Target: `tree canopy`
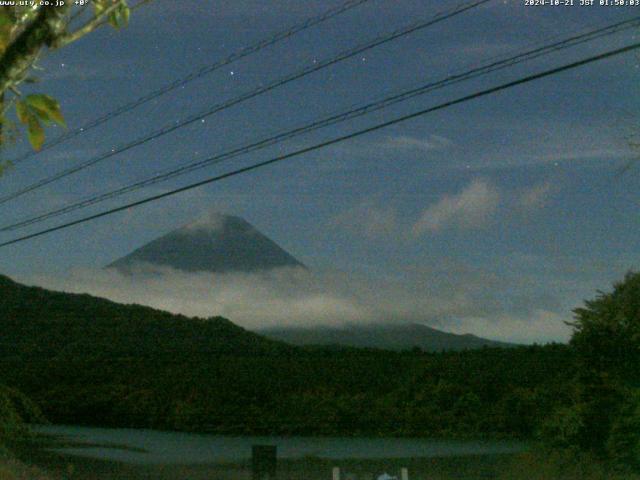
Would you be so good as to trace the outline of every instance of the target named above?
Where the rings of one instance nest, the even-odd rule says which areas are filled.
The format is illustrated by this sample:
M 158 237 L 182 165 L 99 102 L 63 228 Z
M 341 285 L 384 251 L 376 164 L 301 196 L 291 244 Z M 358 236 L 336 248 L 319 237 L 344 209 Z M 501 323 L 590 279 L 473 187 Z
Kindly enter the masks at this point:
M 44 51 L 59 49 L 73 43 L 106 23 L 117 29 L 127 26 L 131 10 L 126 0 L 59 1 L 51 0 L 42 2 L 33 2 L 33 5 L 23 5 L 19 2 L 12 6 L 3 6 L 0 10 L 0 147 L 15 138 L 24 129 L 33 148 L 39 151 L 45 140 L 45 127 L 54 124 L 65 126 L 65 121 L 58 101 L 44 93 L 32 93 L 24 96 L 19 87 L 24 83 L 34 83 L 38 80 L 32 73 Z M 4 161 L 0 166 L 0 172 L 9 165 Z M 151 0 L 142 0 L 136 6 L 146 3 Z
M 576 448 L 597 455 L 622 467 L 640 470 L 640 273 L 630 273 L 626 275 L 623 281 L 616 283 L 610 293 L 601 292 L 593 299 L 585 302 L 584 306 L 574 310 L 575 321 L 571 323 L 574 329 L 570 344 L 575 355 L 577 367 L 572 385 L 568 387 L 572 398 L 570 405 L 557 409 L 542 428 L 543 437 L 554 447 Z
M 574 310 L 576 320 L 572 324 L 574 331 L 571 341 L 583 361 L 583 367 L 597 372 L 614 376 L 618 380 L 628 386 L 640 387 L 640 273 L 629 273 L 625 276 L 624 280 L 615 284 L 612 292 L 608 293 L 599 292 L 597 298 L 585 302 L 584 306 Z

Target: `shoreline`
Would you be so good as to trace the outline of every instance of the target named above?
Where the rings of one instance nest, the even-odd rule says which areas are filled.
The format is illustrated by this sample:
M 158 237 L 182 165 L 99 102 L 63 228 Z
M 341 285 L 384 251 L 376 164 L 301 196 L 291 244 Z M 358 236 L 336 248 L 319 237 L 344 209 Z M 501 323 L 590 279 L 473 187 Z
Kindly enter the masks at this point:
M 513 461 L 517 453 L 469 455 L 453 457 L 366 459 L 327 459 L 315 457 L 309 457 L 297 459 L 282 459 L 278 461 L 278 480 L 326 480 L 331 478 L 332 467 L 339 466 L 344 473 L 356 474 L 360 478 L 368 478 L 385 471 L 395 475 L 403 467 L 409 468 L 410 478 L 431 478 L 469 480 L 481 478 L 497 478 L 498 472 Z M 251 480 L 250 461 L 213 463 L 140 465 L 110 460 L 90 458 L 81 456 L 37 449 L 29 452 L 22 452 L 20 459 L 45 471 L 51 475 L 52 479 L 80 480 L 209 480 L 213 478 L 220 480 Z
M 528 444 L 534 441 L 534 437 L 517 435 L 475 432 L 471 434 L 465 434 L 458 432 L 438 432 L 425 435 L 418 435 L 400 434 L 392 432 L 361 432 L 348 434 L 343 432 L 329 433 L 316 432 L 304 433 L 273 431 L 268 432 L 260 430 L 255 431 L 241 432 L 233 430 L 222 430 L 170 429 L 147 427 L 125 426 L 119 426 L 88 423 L 49 423 L 45 424 L 28 424 L 29 428 L 35 431 L 38 435 L 49 436 L 59 436 L 59 433 L 41 433 L 37 430 L 45 430 L 50 427 L 55 428 L 80 428 L 144 432 L 209 436 L 235 438 L 251 437 L 262 438 L 302 438 L 325 439 L 365 439 L 369 440 L 384 439 L 409 440 L 456 441 L 464 442 L 468 441 L 483 442 L 516 442 L 524 444 Z

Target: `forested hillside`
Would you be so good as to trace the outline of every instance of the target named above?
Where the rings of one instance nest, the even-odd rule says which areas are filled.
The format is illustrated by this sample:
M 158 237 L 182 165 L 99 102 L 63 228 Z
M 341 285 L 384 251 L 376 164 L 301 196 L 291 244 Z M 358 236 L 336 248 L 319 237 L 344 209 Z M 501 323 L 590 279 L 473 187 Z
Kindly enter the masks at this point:
M 193 319 L 134 305 L 121 305 L 91 296 L 60 293 L 22 286 L 4 277 L 0 281 L 0 315 L 2 330 L 0 382 L 19 388 L 37 402 L 51 421 L 83 424 L 174 429 L 232 433 L 260 433 L 410 435 L 530 435 L 545 412 L 561 399 L 571 357 L 566 346 L 526 347 L 437 354 L 372 350 L 292 347 L 246 331 L 223 318 Z
M 0 319 L 2 330 L 0 382 L 18 388 L 38 403 L 51 421 L 99 425 L 159 428 L 233 433 L 365 434 L 404 435 L 531 435 L 538 419 L 564 399 L 564 383 L 571 374 L 571 356 L 566 346 L 499 348 L 454 353 L 392 352 L 372 349 L 298 348 L 259 337 L 221 318 L 192 319 L 136 305 L 122 305 L 85 295 L 72 295 L 19 285 L 5 277 L 0 280 Z

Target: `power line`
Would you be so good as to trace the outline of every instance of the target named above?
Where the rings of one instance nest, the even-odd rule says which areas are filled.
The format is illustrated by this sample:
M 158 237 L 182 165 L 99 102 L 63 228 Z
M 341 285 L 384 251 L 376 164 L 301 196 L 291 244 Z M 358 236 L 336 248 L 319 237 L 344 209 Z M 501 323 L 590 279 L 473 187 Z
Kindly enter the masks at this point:
M 337 55 L 279 79 L 267 85 L 258 88 L 222 103 L 215 105 L 204 111 L 168 125 L 152 133 L 98 156 L 62 171 L 0 198 L 0 205 L 6 203 L 27 193 L 52 183 L 121 153 L 161 137 L 216 113 L 280 87 L 298 79 L 374 48 L 423 29 L 477 7 L 493 0 L 476 0 L 453 9 L 442 12 L 427 20 L 417 22 L 378 37 L 370 42 L 342 52 Z
M 640 48 L 640 41 L 630 45 L 593 56 L 555 68 L 531 75 L 449 101 L 366 128 L 301 149 L 222 174 L 169 191 L 85 217 L 4 242 L 0 243 L 0 247 L 7 246 L 93 220 L 148 203 L 152 202 L 231 177 L 245 173 L 320 149 L 418 117 L 459 104 L 527 83 L 608 58 L 623 54 Z
M 353 119 L 444 87 L 465 81 L 561 50 L 623 31 L 640 25 L 640 16 L 583 33 L 497 61 L 492 62 L 459 74 L 451 75 L 441 80 L 429 83 L 367 104 L 311 123 L 231 150 L 200 161 L 190 163 L 178 168 L 174 168 L 128 185 L 100 194 L 91 196 L 79 202 L 51 211 L 40 214 L 0 228 L 0 232 L 14 230 L 30 225 L 108 200 L 169 179 L 261 149 L 318 129 Z
M 45 143 L 40 151 L 31 151 L 12 160 L 12 164 L 17 164 L 107 122 L 112 119 L 133 110 L 146 103 L 230 64 L 234 62 L 291 37 L 305 30 L 342 14 L 371 0 L 348 0 L 348 1 L 317 16 L 309 18 L 299 24 L 277 33 L 254 44 L 243 48 L 226 57 L 189 74 L 145 95 L 125 104 L 110 112 Z

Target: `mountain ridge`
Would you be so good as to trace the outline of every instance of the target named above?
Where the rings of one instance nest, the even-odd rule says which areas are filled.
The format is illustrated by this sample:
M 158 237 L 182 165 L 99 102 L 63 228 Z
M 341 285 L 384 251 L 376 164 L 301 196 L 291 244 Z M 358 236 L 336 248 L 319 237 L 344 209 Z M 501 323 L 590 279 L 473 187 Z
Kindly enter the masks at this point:
M 235 272 L 251 273 L 285 267 L 306 268 L 303 264 L 241 217 L 221 214 L 210 214 L 208 218 L 187 224 L 147 243 L 109 264 L 105 268 L 114 269 L 125 274 L 133 274 L 140 270 L 147 271 L 156 268 L 168 267 L 187 272 L 214 272 L 218 273 Z
M 455 351 L 473 349 L 485 347 L 511 347 L 516 345 L 510 343 L 487 339 L 471 334 L 455 334 L 414 322 L 403 323 L 355 324 L 348 324 L 340 326 L 274 327 L 262 329 L 257 329 L 256 333 L 272 339 L 298 346 L 316 345 L 321 346 L 337 346 L 361 348 L 375 348 L 393 350 L 405 350 L 415 348 L 433 352 L 450 350 Z
M 266 339 L 235 324 L 224 317 L 216 316 L 205 318 L 184 316 L 137 304 L 124 304 L 91 295 L 53 291 L 39 287 L 23 285 L 0 274 L 0 327 L 3 333 L 0 345 L 0 356 L 32 351 L 45 356 L 57 356 L 62 352 L 89 352 L 99 351 L 111 355 L 144 355 L 150 353 L 169 353 L 177 351 L 222 353 L 227 352 L 267 352 L 273 350 L 287 350 L 294 348 L 276 341 Z

